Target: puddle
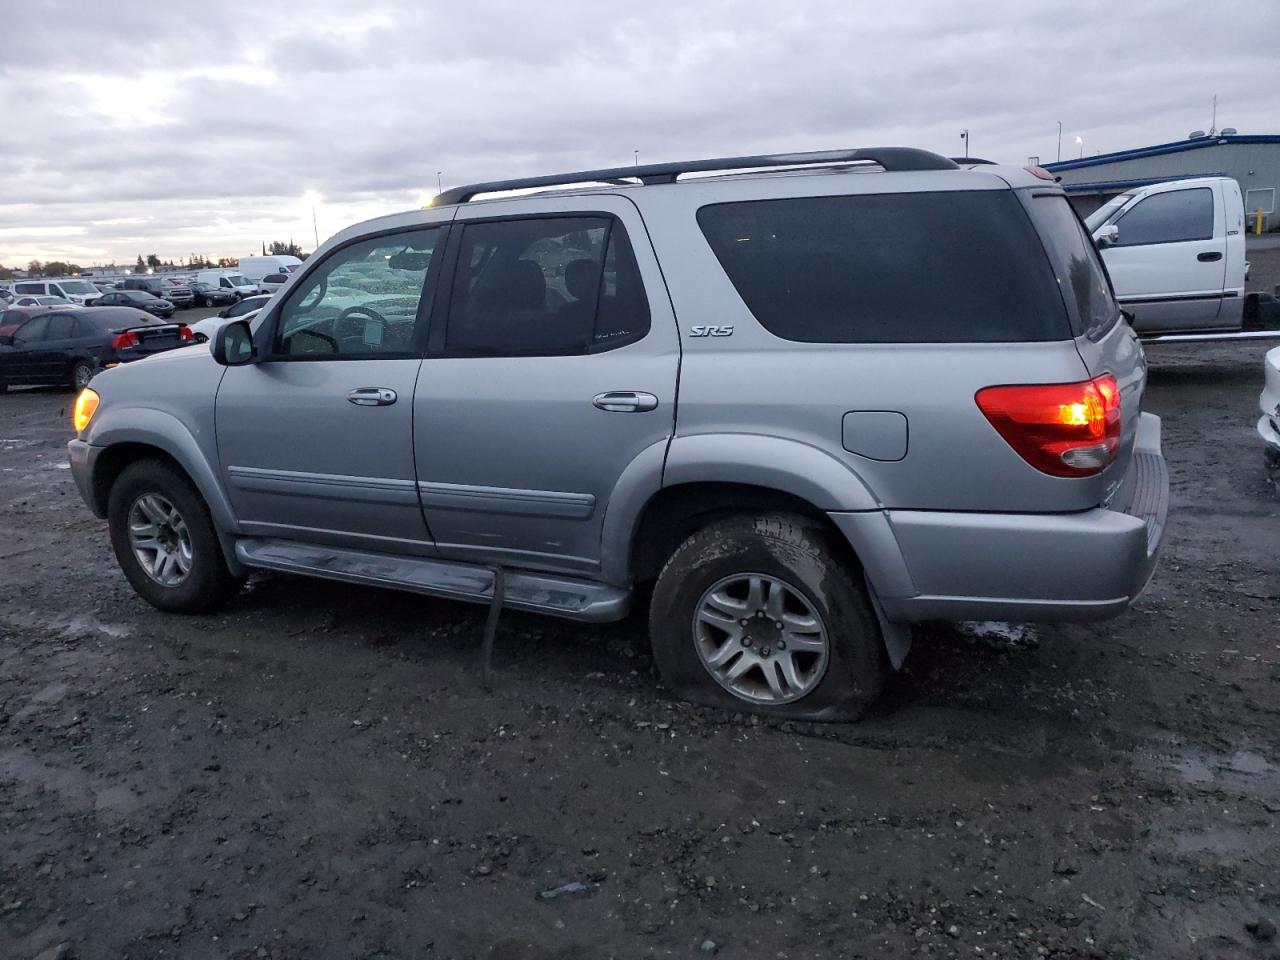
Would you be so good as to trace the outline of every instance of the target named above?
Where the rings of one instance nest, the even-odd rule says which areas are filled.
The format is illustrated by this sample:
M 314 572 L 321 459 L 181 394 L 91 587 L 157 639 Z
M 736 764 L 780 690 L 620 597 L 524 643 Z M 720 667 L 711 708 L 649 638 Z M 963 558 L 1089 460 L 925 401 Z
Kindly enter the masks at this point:
M 1174 756 L 1162 758 L 1164 765 L 1173 769 L 1185 783 L 1197 786 L 1233 790 L 1243 794 L 1280 801 L 1280 768 L 1270 762 L 1260 753 L 1245 748 L 1231 752 L 1219 752 L 1196 750 L 1188 750 Z
M 103 622 L 90 614 L 81 614 L 70 616 L 44 616 L 31 611 L 10 611 L 6 610 L 2 619 L 16 626 L 57 631 L 69 639 L 100 634 L 115 639 L 122 639 L 131 635 L 132 628 L 124 624 Z
M 1027 624 L 992 621 L 970 621 L 958 623 L 957 628 L 961 633 L 977 639 L 1004 644 L 1035 646 L 1040 640 L 1035 631 Z
M 1242 856 L 1260 851 L 1259 837 L 1250 831 L 1243 829 L 1219 828 L 1205 830 L 1181 832 L 1175 835 L 1174 840 L 1175 850 L 1180 853 L 1208 853 L 1229 856 Z

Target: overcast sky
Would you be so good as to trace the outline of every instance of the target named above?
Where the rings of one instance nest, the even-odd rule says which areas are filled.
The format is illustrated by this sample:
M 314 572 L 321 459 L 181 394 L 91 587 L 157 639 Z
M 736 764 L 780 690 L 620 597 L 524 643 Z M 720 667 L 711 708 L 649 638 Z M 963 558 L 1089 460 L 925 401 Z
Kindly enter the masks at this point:
M 475 180 L 631 163 L 637 148 L 642 162 L 782 150 L 904 144 L 960 155 L 968 127 L 974 155 L 1010 162 L 1056 158 L 1058 121 L 1063 121 L 1062 156 L 1112 150 L 1178 139 L 1211 123 L 1211 96 L 1219 97 L 1218 124 L 1249 132 L 1280 132 L 1276 77 L 1280 6 L 1277 0 L 1040 3 L 1035 0 L 877 0 L 606 3 L 596 0 L 502 2 L 418 0 L 157 3 L 120 0 L 4 0 L 0 5 L 0 265 L 23 266 L 32 258 L 132 262 L 139 253 L 171 258 L 247 254 L 273 238 L 314 246 L 308 191 L 315 191 L 320 239 L 356 220 L 421 204 L 435 192 L 438 169 L 446 186 Z

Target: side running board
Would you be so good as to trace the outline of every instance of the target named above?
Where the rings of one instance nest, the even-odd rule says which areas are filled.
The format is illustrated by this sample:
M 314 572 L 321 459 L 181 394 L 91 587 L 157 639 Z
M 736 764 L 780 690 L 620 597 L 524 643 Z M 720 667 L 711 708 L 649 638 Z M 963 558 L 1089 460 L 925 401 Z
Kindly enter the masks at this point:
M 367 552 L 347 548 L 263 538 L 246 538 L 236 541 L 236 557 L 248 567 L 314 576 L 351 583 L 389 588 L 433 596 L 482 603 L 492 602 L 495 576 L 491 568 L 473 564 Z M 627 616 L 630 594 L 622 588 L 546 574 L 506 570 L 503 606 L 590 622 L 617 621 Z

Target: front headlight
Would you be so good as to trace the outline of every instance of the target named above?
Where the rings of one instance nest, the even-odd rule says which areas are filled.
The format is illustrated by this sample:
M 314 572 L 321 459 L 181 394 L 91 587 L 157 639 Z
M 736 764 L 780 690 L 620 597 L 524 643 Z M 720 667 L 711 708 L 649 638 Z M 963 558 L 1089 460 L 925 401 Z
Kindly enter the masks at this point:
M 89 424 L 100 403 L 100 397 L 95 391 L 89 388 L 85 388 L 78 395 L 75 402 L 73 416 L 73 426 L 77 433 L 83 431 Z

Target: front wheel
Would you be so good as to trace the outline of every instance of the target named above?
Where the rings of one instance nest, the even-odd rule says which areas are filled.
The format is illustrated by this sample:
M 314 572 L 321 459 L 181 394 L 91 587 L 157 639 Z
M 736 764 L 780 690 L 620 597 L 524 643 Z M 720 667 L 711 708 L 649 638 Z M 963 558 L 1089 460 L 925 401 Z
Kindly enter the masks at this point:
M 650 612 L 650 630 L 655 660 L 666 683 L 681 697 L 707 704 L 794 719 L 835 721 L 857 719 L 878 696 L 889 670 L 882 635 L 860 574 L 831 547 L 826 530 L 804 517 L 789 515 L 732 517 L 695 532 L 669 559 L 655 587 Z
M 137 593 L 157 608 L 171 612 L 196 613 L 215 609 L 240 587 L 226 565 L 208 508 L 188 479 L 171 464 L 155 460 L 141 460 L 126 467 L 111 488 L 108 504 L 108 519 L 112 545 L 120 567 Z

